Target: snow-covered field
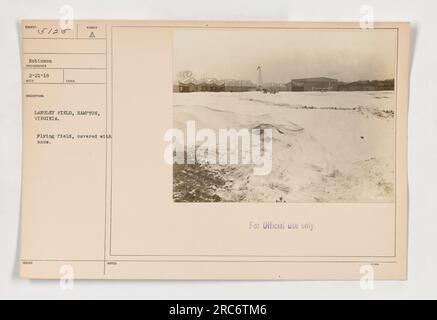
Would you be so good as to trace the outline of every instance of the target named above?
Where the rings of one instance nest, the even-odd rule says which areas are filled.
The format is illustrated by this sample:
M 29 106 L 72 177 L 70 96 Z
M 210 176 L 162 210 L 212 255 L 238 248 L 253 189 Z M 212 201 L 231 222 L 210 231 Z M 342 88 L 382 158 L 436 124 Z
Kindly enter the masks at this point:
M 243 165 L 229 166 L 211 165 L 175 165 L 174 176 L 174 197 L 176 201 L 229 201 L 254 202 L 393 202 L 394 186 L 394 120 L 395 98 L 394 92 L 280 92 L 276 94 L 264 94 L 260 92 L 225 93 L 174 93 L 174 121 L 176 127 L 185 130 L 186 121 L 195 120 L 197 129 L 208 128 L 216 130 L 224 128 L 251 129 L 263 124 L 279 130 L 273 130 L 273 169 L 268 176 L 255 176 L 251 166 Z

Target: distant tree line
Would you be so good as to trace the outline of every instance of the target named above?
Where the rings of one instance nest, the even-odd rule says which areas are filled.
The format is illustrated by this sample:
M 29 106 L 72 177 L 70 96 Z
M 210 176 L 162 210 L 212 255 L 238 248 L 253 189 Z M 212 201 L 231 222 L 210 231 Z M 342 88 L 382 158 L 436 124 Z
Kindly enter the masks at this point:
M 388 79 L 386 80 L 363 80 L 354 82 L 346 83 L 342 82 L 338 83 L 338 91 L 393 91 L 395 88 L 395 79 Z

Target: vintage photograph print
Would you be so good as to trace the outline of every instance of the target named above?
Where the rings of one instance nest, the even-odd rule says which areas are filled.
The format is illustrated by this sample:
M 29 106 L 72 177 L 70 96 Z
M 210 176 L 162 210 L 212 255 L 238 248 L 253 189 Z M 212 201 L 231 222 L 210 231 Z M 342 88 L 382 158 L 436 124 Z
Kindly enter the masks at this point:
M 393 29 L 255 29 L 211 29 L 175 30 L 173 36 L 173 105 L 174 127 L 172 134 L 173 176 L 173 198 L 175 202 L 218 202 L 359 203 L 391 203 L 394 199 L 396 92 L 397 52 L 397 32 Z

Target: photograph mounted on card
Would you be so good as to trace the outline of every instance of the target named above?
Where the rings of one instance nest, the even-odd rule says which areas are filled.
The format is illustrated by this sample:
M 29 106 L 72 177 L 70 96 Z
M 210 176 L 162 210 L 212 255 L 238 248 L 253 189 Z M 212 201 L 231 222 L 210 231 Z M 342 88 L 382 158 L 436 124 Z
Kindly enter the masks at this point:
M 23 177 L 21 275 L 27 278 L 60 278 L 67 265 L 77 279 L 220 279 L 359 280 L 365 277 L 380 280 L 402 280 L 407 278 L 407 123 L 410 28 L 408 23 L 377 23 L 364 29 L 359 23 L 99 21 L 76 21 L 73 27 L 55 34 L 47 32 L 59 29 L 59 21 L 22 21 L 23 75 Z

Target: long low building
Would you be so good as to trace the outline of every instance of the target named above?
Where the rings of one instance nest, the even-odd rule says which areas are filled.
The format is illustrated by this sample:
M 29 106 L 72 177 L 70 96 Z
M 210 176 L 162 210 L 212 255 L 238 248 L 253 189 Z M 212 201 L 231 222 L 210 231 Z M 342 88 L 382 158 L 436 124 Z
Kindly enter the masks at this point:
M 324 77 L 318 77 L 316 78 L 312 78 L 294 79 L 286 84 L 288 92 L 289 91 L 338 91 L 338 80 L 336 79 Z
M 192 92 L 239 92 L 252 91 L 256 89 L 256 87 L 251 80 L 218 80 L 214 79 L 202 80 L 198 81 L 194 79 L 190 79 L 186 81 L 179 81 L 177 85 L 174 86 L 174 91 L 183 93 Z
M 178 92 L 220 92 L 225 91 L 225 84 L 223 81 L 212 79 L 208 79 L 210 80 L 200 81 L 187 81 L 185 82 L 179 81 L 178 86 Z
M 386 80 L 362 80 L 354 82 L 346 83 L 339 83 L 338 88 L 339 91 L 393 91 L 395 88 L 395 83 L 394 79 L 388 79 Z
M 256 86 L 252 81 L 248 80 L 240 80 L 226 79 L 228 80 L 224 80 L 225 84 L 225 91 L 228 92 L 241 92 L 252 91 L 256 89 Z

